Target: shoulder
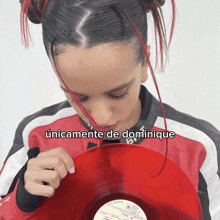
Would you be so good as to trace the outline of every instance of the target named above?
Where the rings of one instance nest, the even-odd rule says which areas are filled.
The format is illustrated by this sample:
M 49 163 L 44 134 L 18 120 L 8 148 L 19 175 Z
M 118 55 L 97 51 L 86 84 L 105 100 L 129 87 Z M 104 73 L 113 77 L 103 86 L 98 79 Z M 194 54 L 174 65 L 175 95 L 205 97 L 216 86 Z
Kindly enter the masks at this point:
M 33 121 L 39 120 L 39 122 L 42 121 L 42 122 L 49 119 L 50 117 L 51 121 L 50 119 L 51 124 L 52 122 L 57 120 L 75 115 L 76 113 L 75 111 L 68 102 L 69 101 L 65 101 L 46 107 L 39 111 L 38 111 L 35 113 L 24 118 L 19 125 L 20 130 L 21 129 L 25 127 L 30 123 Z M 49 124 L 49 121 L 48 122 Z
M 168 130 L 175 132 L 175 134 L 184 138 L 186 143 L 191 141 L 191 143 L 196 143 L 192 146 L 196 147 L 198 143 L 202 145 L 206 152 L 206 156 L 202 166 L 201 171 L 206 179 L 207 182 L 212 179 L 217 172 L 219 176 L 220 174 L 219 170 L 220 164 L 220 134 L 219 130 L 215 128 L 212 124 L 202 119 L 197 118 L 187 114 L 179 111 L 170 106 L 171 105 L 164 104 L 164 107 L 168 129 Z M 164 121 L 161 110 L 160 103 L 153 97 L 151 112 L 153 109 L 156 113 L 156 120 L 154 126 L 159 128 L 164 129 Z
M 218 148 L 220 148 L 220 133 L 213 125 L 206 121 L 202 119 L 197 118 L 185 113 L 179 111 L 167 104 L 163 103 L 164 108 L 168 126 L 168 130 L 172 130 L 180 134 L 189 138 L 192 137 L 200 139 L 205 136 L 213 141 Z M 159 128 L 164 129 L 164 121 L 160 103 L 143 85 L 141 88 L 140 97 L 142 104 L 142 111 L 141 120 L 144 120 L 144 122 L 148 128 L 155 126 Z
M 168 104 L 164 104 L 164 108 L 169 130 L 172 129 L 179 133 L 183 135 L 183 136 L 194 137 L 194 139 L 200 139 L 200 140 L 204 137 L 211 139 L 218 148 L 220 148 L 220 133 L 218 129 L 216 128 L 210 123 L 202 119 L 197 118 L 190 115 L 177 110 L 169 105 Z M 163 122 L 163 118 L 160 105 L 158 101 L 154 98 L 153 99 L 152 103 L 153 109 L 157 111 L 157 116 L 156 125 L 162 127 Z
M 47 125 L 52 125 L 58 121 L 59 122 L 73 116 L 77 115 L 76 111 L 72 108 L 68 101 L 64 101 L 57 104 L 51 105 L 53 106 L 46 107 L 39 111 L 35 113 L 24 118 L 19 124 L 16 130 L 14 141 L 13 145 L 7 156 L 6 160 L 13 154 L 24 147 L 25 145 L 27 149 L 30 134 L 33 130 Z

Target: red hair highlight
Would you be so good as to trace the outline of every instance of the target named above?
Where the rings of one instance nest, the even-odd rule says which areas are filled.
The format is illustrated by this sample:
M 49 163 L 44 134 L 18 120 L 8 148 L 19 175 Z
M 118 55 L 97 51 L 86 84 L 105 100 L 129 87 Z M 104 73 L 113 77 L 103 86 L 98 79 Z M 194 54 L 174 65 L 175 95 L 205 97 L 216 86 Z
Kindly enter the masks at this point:
M 158 41 L 157 36 L 159 36 L 159 47 L 160 55 L 161 69 L 164 69 L 164 51 L 167 55 L 168 48 L 170 45 L 173 35 L 174 30 L 176 13 L 175 4 L 174 0 L 171 0 L 172 4 L 172 9 L 173 13 L 170 34 L 169 43 L 167 46 L 166 36 L 166 32 L 163 15 L 161 10 L 160 5 L 157 0 L 153 0 L 153 4 L 150 4 L 143 2 L 145 6 L 147 11 L 151 10 L 153 15 L 155 30 L 156 55 L 156 66 L 158 61 Z M 162 101 L 157 83 L 153 69 L 147 51 L 145 43 L 138 29 L 132 20 L 128 17 L 126 15 L 120 8 L 114 7 L 125 14 L 133 28 L 136 33 L 137 37 L 138 37 L 146 57 L 146 61 L 150 69 L 151 73 L 157 92 L 159 99 L 164 120 L 165 131 L 167 132 L 167 126 L 165 113 Z M 70 89 L 63 79 L 56 64 L 53 50 L 53 46 L 54 40 L 51 45 L 51 53 L 53 62 L 56 72 L 64 85 L 75 102 L 80 109 L 83 113 L 88 119 L 93 128 L 99 132 L 100 128 L 86 108 L 83 106 L 77 97 Z M 32 8 L 31 0 L 24 0 L 21 10 L 20 20 L 21 24 L 22 41 L 25 45 L 25 49 L 29 47 L 29 42 L 30 34 L 28 26 L 28 10 Z M 47 4 L 49 0 L 45 0 L 43 5 L 38 2 L 38 10 L 42 16 L 40 17 L 42 18 Z M 159 172 L 156 176 L 160 174 L 163 170 L 165 166 L 167 158 L 168 152 L 168 139 L 166 139 L 166 145 L 165 160 L 163 166 Z M 100 146 L 103 140 L 99 140 L 99 144 Z M 35 11 L 37 19 L 39 17 Z M 42 19 L 38 19 L 41 21 L 42 23 Z
M 172 13 L 173 11 L 172 16 L 172 21 L 170 33 L 170 37 L 168 46 L 170 46 L 172 39 L 174 31 L 174 29 L 176 18 L 176 10 L 175 1 L 173 0 L 171 0 L 172 6 Z
M 128 18 L 139 39 L 140 42 L 146 57 L 146 61 L 150 69 L 154 84 L 155 84 L 156 89 L 159 99 L 163 116 L 165 129 L 166 133 L 168 131 L 167 126 L 165 113 L 162 101 L 159 90 L 155 75 L 149 58 L 149 54 L 148 54 L 146 46 L 140 33 L 138 29 L 135 25 L 133 21 L 129 18 Z M 160 174 L 163 170 L 165 166 L 167 158 L 168 152 L 168 139 L 166 139 L 166 147 L 165 156 L 165 160 L 161 169 L 157 175 L 156 176 L 160 175 Z
M 153 3 L 155 3 L 154 7 L 152 10 L 155 28 L 155 32 L 156 52 L 156 66 L 157 64 L 158 55 L 157 44 L 157 33 L 159 36 L 159 46 L 161 61 L 161 69 L 164 69 L 164 65 L 163 52 L 167 53 L 169 47 L 172 40 L 174 29 L 175 24 L 176 12 L 175 4 L 174 0 L 171 0 L 172 4 L 172 10 L 173 12 L 172 21 L 170 34 L 169 43 L 167 46 L 166 35 L 166 31 L 165 27 L 164 20 L 161 9 L 158 4 L 156 4 L 153 0 Z M 138 29 L 132 20 L 125 14 L 137 35 L 141 44 L 143 50 L 146 57 L 146 61 L 149 67 L 158 96 L 161 108 L 164 121 L 165 132 L 168 132 L 166 118 L 164 107 L 162 101 L 159 90 L 155 75 L 151 64 L 149 55 L 144 41 Z M 152 177 L 155 177 L 161 174 L 166 164 L 168 152 L 168 139 L 166 139 L 165 159 L 163 165 L 161 169 L 156 175 L 152 174 Z M 146 3 L 144 3 L 146 7 L 146 10 L 148 10 L 150 6 Z
M 51 45 L 51 51 L 52 59 L 55 69 L 55 70 L 65 87 L 68 91 L 72 98 L 83 113 L 89 121 L 90 123 L 96 131 L 100 132 L 101 130 L 98 125 L 89 112 L 82 104 L 77 97 L 72 91 L 63 79 L 57 66 L 56 63 L 53 50 L 53 46 L 54 40 Z M 99 146 L 103 143 L 103 139 L 99 139 L 98 146 Z
M 24 43 L 25 48 L 29 48 L 29 40 L 31 37 L 28 24 L 28 10 L 30 9 L 31 5 L 31 0 L 24 0 L 24 1 L 21 8 L 20 16 L 20 20 L 21 36 L 21 40 L 23 45 Z
M 21 8 L 20 16 L 20 20 L 21 38 L 22 44 L 26 47 L 24 48 L 29 48 L 29 43 L 31 39 L 31 37 L 28 24 L 28 11 L 31 10 L 33 11 L 35 15 L 38 20 L 42 23 L 44 13 L 45 9 L 46 6 L 49 0 L 42 0 L 37 2 L 37 9 L 41 15 L 41 17 L 40 18 L 38 14 L 35 10 L 32 4 L 32 1 L 30 0 L 24 0 L 24 1 Z
M 42 8 L 40 2 L 38 2 L 38 9 L 40 13 L 42 16 L 40 17 L 43 17 L 45 10 L 45 8 L 49 0 L 42 0 L 45 2 L 42 4 Z M 42 18 L 41 21 L 42 23 Z
M 168 49 L 172 40 L 174 29 L 175 24 L 176 12 L 175 1 L 173 0 L 171 0 L 172 6 L 172 21 L 170 33 L 169 42 L 167 45 L 166 35 L 166 31 L 165 24 L 160 4 L 157 0 L 153 0 L 153 1 L 151 4 L 144 2 L 143 3 L 145 7 L 147 12 L 152 12 L 153 20 L 154 20 L 155 36 L 155 48 L 156 56 L 155 69 L 158 65 L 158 36 L 159 38 L 159 44 L 160 64 L 160 70 L 163 72 L 165 68 L 164 59 L 164 52 L 167 57 Z

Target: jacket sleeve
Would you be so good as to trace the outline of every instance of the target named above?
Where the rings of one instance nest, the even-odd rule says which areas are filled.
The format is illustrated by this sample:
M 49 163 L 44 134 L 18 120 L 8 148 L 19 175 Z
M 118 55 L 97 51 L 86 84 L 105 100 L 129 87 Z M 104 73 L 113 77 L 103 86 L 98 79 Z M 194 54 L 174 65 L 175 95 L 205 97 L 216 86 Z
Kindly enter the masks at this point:
M 37 209 L 39 205 L 40 197 L 31 194 L 25 190 L 24 185 L 24 174 L 27 168 L 27 163 L 28 159 L 36 156 L 39 152 L 39 148 L 34 148 L 29 151 L 29 147 L 24 144 L 22 135 L 23 131 L 23 127 L 21 122 L 16 131 L 14 142 L 12 147 L 5 161 L 1 170 L 0 177 L 0 219 L 30 219 L 31 212 L 33 212 Z
M 0 219 L 2 220 L 6 220 L 23 219 L 21 220 L 33 219 L 33 217 L 35 214 L 35 212 L 26 212 L 21 210 L 18 206 L 18 201 L 17 194 L 19 186 L 19 181 L 18 181 L 15 187 L 14 191 L 9 194 L 0 201 Z M 37 207 L 36 204 L 39 204 L 39 196 L 36 196 L 32 195 L 27 192 L 27 194 L 25 194 L 20 198 L 22 199 L 27 195 L 29 194 L 26 199 L 24 200 L 20 200 L 22 201 L 21 204 L 26 204 L 30 201 L 28 206 L 23 206 L 27 209 L 29 208 L 33 209 L 33 207 Z M 23 207 L 22 205 L 20 206 Z
M 220 133 L 217 129 L 210 125 L 211 124 L 206 123 L 206 125 L 208 132 L 208 136 L 204 137 L 201 136 L 201 139 L 204 139 L 204 146 L 206 150 L 206 157 L 204 162 L 200 170 L 199 177 L 199 193 L 201 203 L 203 208 L 203 212 L 204 220 L 219 220 L 220 218 Z

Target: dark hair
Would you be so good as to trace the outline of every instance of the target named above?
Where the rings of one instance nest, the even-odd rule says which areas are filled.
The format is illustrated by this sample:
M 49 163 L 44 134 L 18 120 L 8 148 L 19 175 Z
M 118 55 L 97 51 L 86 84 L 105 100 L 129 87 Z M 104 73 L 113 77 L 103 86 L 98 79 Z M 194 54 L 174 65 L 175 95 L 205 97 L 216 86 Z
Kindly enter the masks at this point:
M 144 53 L 137 36 L 128 19 L 129 18 L 132 20 L 139 31 L 146 45 L 147 42 L 147 12 L 151 11 L 154 19 L 156 39 L 157 44 L 157 35 L 159 38 L 159 47 L 161 58 L 161 66 L 163 66 L 164 61 L 163 56 L 164 52 L 167 53 L 167 45 L 164 22 L 160 7 L 164 2 L 164 0 L 83 0 L 23 0 L 26 5 L 22 4 L 23 12 L 21 19 L 22 23 L 27 26 L 25 23 L 25 9 L 29 19 L 29 20 L 35 23 L 42 23 L 43 31 L 43 39 L 46 51 L 49 54 L 51 43 L 55 38 L 57 40 L 54 42 L 55 56 L 62 52 L 66 45 L 80 46 L 84 45 L 86 49 L 102 43 L 115 43 L 122 42 L 133 43 L 136 48 L 136 59 L 139 64 L 141 60 L 144 64 L 145 58 Z M 23 27 L 22 32 L 27 47 L 28 44 L 27 40 L 28 36 L 27 27 Z M 173 32 L 173 24 L 171 29 Z
M 164 0 L 78 0 L 24 0 L 21 12 L 21 30 L 26 46 L 28 45 L 28 38 L 29 34 L 27 22 L 27 16 L 35 23 L 43 22 L 43 35 L 44 43 L 47 53 L 51 52 L 53 63 L 57 73 L 78 106 L 89 120 L 93 127 L 99 131 L 99 127 L 89 113 L 83 106 L 62 78 L 56 65 L 54 56 L 59 54 L 65 49 L 65 45 L 82 46 L 89 48 L 96 45 L 104 43 L 116 43 L 120 42 L 135 43 L 135 46 L 138 46 L 136 61 L 144 63 L 146 59 L 149 66 L 158 95 L 164 120 L 165 130 L 167 133 L 167 126 L 165 113 L 163 105 L 156 80 L 146 48 L 147 38 L 147 22 L 146 11 L 152 11 L 155 28 L 156 54 L 156 64 L 157 62 L 157 35 L 159 38 L 159 47 L 161 59 L 161 68 L 163 68 L 164 59 L 163 58 L 164 51 L 166 55 L 168 44 L 167 46 L 165 26 L 162 13 L 160 7 L 164 2 Z M 171 0 L 173 8 L 173 19 L 171 29 L 169 44 L 172 38 L 175 19 L 175 7 L 174 0 Z M 168 151 L 168 139 L 166 139 L 166 150 L 164 163 L 161 169 L 157 175 L 152 174 L 152 178 L 158 176 L 163 170 L 166 163 Z

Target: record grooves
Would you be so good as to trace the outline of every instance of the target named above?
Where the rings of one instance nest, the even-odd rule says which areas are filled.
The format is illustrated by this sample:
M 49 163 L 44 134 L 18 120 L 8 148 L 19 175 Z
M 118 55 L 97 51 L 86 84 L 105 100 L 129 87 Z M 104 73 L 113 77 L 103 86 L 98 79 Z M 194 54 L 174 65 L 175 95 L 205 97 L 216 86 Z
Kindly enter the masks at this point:
M 61 182 L 53 197 L 44 200 L 44 204 L 35 213 L 32 219 L 39 219 L 96 220 L 116 220 L 120 219 L 125 220 L 154 220 L 158 219 L 163 220 L 198 220 L 202 219 L 202 211 L 200 201 L 196 191 L 193 185 L 183 171 L 176 165 L 172 161 L 168 159 L 165 167 L 162 173 L 157 177 L 153 178 L 151 174 L 160 169 L 165 157 L 156 152 L 140 146 L 124 144 L 114 144 L 100 147 L 94 148 L 74 158 L 74 162 L 76 167 L 76 173 L 72 175 L 67 175 Z

